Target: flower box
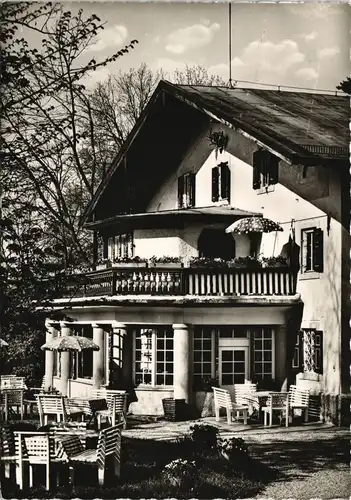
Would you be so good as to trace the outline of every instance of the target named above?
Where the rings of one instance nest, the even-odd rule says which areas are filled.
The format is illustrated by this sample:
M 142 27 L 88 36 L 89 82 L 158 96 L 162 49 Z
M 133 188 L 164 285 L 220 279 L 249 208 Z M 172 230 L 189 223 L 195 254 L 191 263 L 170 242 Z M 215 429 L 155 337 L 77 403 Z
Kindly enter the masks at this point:
M 112 266 L 114 268 L 144 268 L 148 267 L 148 266 L 147 262 L 115 262 L 117 263 L 113 263 Z
M 177 268 L 178 269 L 183 267 L 183 263 L 179 262 L 150 262 L 149 265 L 149 267 L 153 267 L 163 269 L 173 268 Z
M 173 422 L 187 419 L 186 418 L 186 406 L 185 399 L 164 398 L 162 401 L 165 419 Z

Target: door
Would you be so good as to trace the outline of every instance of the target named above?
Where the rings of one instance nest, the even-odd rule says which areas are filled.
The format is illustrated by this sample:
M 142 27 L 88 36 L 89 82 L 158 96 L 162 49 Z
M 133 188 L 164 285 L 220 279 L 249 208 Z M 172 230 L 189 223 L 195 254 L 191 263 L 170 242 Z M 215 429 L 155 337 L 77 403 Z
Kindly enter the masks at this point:
M 249 365 L 249 348 L 245 346 L 240 346 L 236 347 L 219 347 L 219 385 L 223 388 L 229 390 L 230 392 L 234 384 L 241 384 L 245 383 L 245 379 L 248 379 Z

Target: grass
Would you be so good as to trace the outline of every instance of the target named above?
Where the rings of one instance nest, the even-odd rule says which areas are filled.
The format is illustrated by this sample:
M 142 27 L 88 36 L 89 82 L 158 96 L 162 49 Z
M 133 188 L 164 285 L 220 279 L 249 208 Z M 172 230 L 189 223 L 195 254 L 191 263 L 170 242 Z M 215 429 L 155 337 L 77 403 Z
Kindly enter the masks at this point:
M 3 480 L 2 491 L 4 498 L 149 498 L 246 498 L 253 497 L 262 490 L 264 483 L 265 469 L 260 462 L 249 458 L 245 461 L 235 465 L 221 458 L 215 450 L 196 447 L 189 439 L 173 442 L 155 441 L 123 437 L 122 442 L 122 453 L 121 480 L 109 477 L 105 487 L 98 489 L 97 484 L 97 476 L 92 469 L 91 473 L 87 473 L 87 467 L 76 471 L 76 484 L 73 490 L 68 484 L 67 477 L 61 477 L 65 484 L 58 488 L 54 488 L 48 492 L 41 486 L 20 491 L 16 486 Z M 183 458 L 196 461 L 197 473 L 193 488 L 182 490 L 170 484 L 164 475 L 163 470 L 164 466 L 176 458 Z M 43 481 L 44 477 L 39 477 L 43 471 L 38 468 L 37 478 Z

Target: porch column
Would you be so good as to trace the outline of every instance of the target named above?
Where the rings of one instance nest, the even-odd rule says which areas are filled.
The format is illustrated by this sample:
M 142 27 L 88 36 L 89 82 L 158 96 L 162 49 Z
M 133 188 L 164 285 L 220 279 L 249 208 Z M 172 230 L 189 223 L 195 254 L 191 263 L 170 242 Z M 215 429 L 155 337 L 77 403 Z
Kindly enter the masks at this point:
M 69 370 L 70 366 L 70 352 L 61 352 L 61 392 L 63 396 L 67 396 L 68 383 L 70 376 Z M 72 334 L 71 324 L 67 322 L 60 322 L 61 330 L 61 336 L 68 336 Z
M 93 332 L 93 342 L 99 346 L 99 351 L 93 351 L 93 386 L 96 390 L 100 388 L 104 380 L 104 353 L 105 349 L 104 336 L 104 330 L 99 324 L 92 324 Z
M 112 324 L 113 331 L 112 336 L 112 354 L 111 359 L 112 363 L 111 370 L 112 382 L 117 383 L 124 378 L 126 369 L 128 368 L 123 361 L 123 354 L 124 338 L 127 333 L 127 327 L 124 323 L 114 322 Z
M 54 358 L 54 351 L 45 350 L 45 375 L 44 379 L 45 383 L 45 388 L 47 391 L 51 387 L 53 387 L 53 380 Z M 46 334 L 46 343 L 50 342 L 54 338 L 57 336 L 58 330 L 57 326 L 49 320 L 45 320 Z
M 190 375 L 189 366 L 190 350 L 189 329 L 187 325 L 181 324 L 173 324 L 174 336 L 174 399 L 185 399 L 186 402 L 189 402 L 190 391 L 189 390 Z

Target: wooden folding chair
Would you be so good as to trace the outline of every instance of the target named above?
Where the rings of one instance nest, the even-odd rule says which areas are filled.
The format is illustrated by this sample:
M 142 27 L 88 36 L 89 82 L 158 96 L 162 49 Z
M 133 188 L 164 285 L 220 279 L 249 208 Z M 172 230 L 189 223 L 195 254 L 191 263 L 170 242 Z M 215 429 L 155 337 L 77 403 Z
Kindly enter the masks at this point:
M 7 421 L 11 413 L 14 415 L 19 413 L 22 421 L 24 417 L 24 390 L 26 389 L 20 388 L 10 388 L 8 389 L 1 389 L 0 400 L 1 409 L 4 415 L 4 420 Z M 13 410 L 14 406 L 16 409 L 16 414 Z
M 295 385 L 291 385 L 289 389 L 289 407 L 291 410 L 292 418 L 294 415 L 294 410 L 297 409 L 302 410 L 304 414 L 304 421 L 306 422 L 308 421 L 309 399 L 309 390 L 299 388 Z
M 112 459 L 114 467 L 115 476 L 120 477 L 120 465 L 121 443 L 121 439 L 122 423 L 100 431 L 98 441 L 97 449 L 90 449 L 82 450 L 82 445 L 78 437 L 73 435 L 62 439 L 62 446 L 67 456 L 70 473 L 70 482 L 74 486 L 74 480 L 75 466 L 79 463 L 96 467 L 98 471 L 98 481 L 100 486 L 104 485 L 105 481 L 106 463 L 108 457 Z
M 0 464 L 4 464 L 5 474 L 5 478 L 10 478 L 11 474 L 11 466 L 16 464 L 16 456 L 15 437 L 13 432 L 11 428 L 7 425 L 3 425 L 0 429 Z
M 97 390 L 92 390 L 92 397 L 97 398 L 102 398 L 106 399 L 107 404 L 107 408 L 95 411 L 95 414 L 97 419 L 98 429 L 102 428 L 101 427 L 101 417 L 107 418 L 112 426 L 116 426 L 116 418 L 118 418 L 118 422 L 122 422 L 124 430 L 126 427 L 126 417 L 127 395 L 126 391 L 122 391 L 103 389 Z
M 273 416 L 274 412 L 279 412 L 283 416 L 285 413 L 285 424 L 287 428 L 289 424 L 289 402 L 288 393 L 272 393 L 268 395 L 267 406 L 261 408 L 264 413 L 264 426 L 267 426 L 267 417 L 268 419 L 268 425 L 272 427 Z
M 58 423 L 59 421 L 67 422 L 67 413 L 66 411 L 64 397 L 60 395 L 39 394 L 36 396 L 40 421 L 40 426 L 47 425 L 49 415 L 55 415 Z

